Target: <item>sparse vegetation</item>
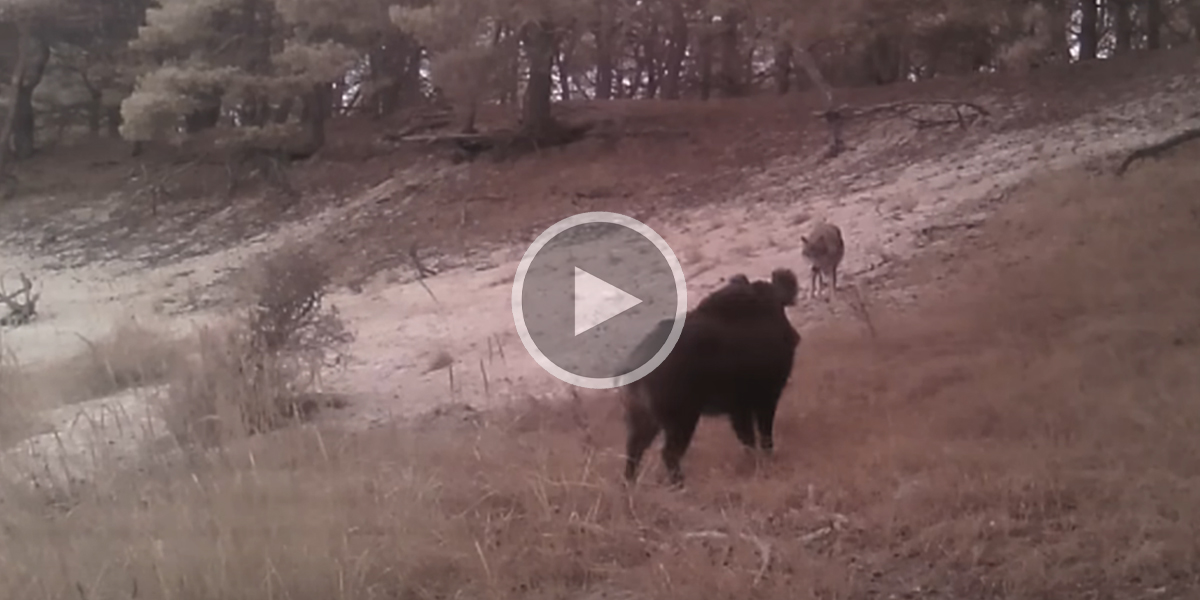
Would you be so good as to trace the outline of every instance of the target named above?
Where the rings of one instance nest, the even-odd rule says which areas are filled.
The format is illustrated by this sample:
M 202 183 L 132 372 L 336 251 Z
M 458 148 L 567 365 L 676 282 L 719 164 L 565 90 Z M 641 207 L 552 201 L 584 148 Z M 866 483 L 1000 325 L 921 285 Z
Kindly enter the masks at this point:
M 448 140 L 458 145 L 455 157 L 492 149 L 501 154 L 536 151 L 593 135 L 621 135 L 620 130 L 570 122 L 555 104 L 575 100 L 730 98 L 765 92 L 816 91 L 822 108 L 810 112 L 828 125 L 830 158 L 854 143 L 843 138 L 851 122 L 867 115 L 899 115 L 919 126 L 968 123 L 990 111 L 976 102 L 947 97 L 856 105 L 846 102 L 846 89 L 987 72 L 1017 72 L 1186 45 L 1200 37 L 1200 13 L 1192 0 L 1105 0 L 1073 6 L 1042 0 L 1016 5 L 1002 0 L 901 2 L 819 0 L 800 8 L 787 1 L 738 1 L 715 5 L 668 0 L 598 6 L 573 0 L 550 2 L 439 0 L 433 3 L 308 0 L 253 0 L 239 5 L 215 0 L 114 0 L 99 6 L 77 0 L 0 2 L 0 67 L 6 83 L 5 104 L 12 106 L 0 124 L 0 177 L 9 177 L 13 161 L 30 161 L 39 150 L 106 135 L 134 143 L 125 156 L 152 163 L 151 152 L 177 146 L 187 161 L 226 168 L 228 189 L 236 188 L 246 163 L 265 159 L 266 168 L 249 168 L 292 197 L 287 168 L 326 149 L 332 122 L 359 114 L 377 118 L 406 115 L 399 132 L 437 112 L 437 125 L 414 141 Z M 509 118 L 478 133 L 479 112 L 499 105 Z M 435 131 L 459 123 L 463 132 Z
M 30 421 L 32 411 L 26 400 L 28 393 L 22 372 L 13 365 L 9 354 L 0 336 L 0 447 L 6 447 L 16 439 L 20 439 L 21 434 L 25 433 Z
M 174 372 L 165 419 L 174 436 L 184 445 L 195 442 L 215 447 L 229 439 L 271 431 L 284 423 L 309 417 L 320 408 L 320 372 L 343 361 L 345 348 L 353 339 L 334 307 L 323 304 L 329 277 L 326 263 L 306 247 L 295 245 L 280 249 L 256 264 L 246 275 L 244 293 L 250 309 L 223 327 L 209 327 L 197 332 L 198 350 L 194 359 Z
M 103 397 L 131 388 L 162 383 L 183 356 L 179 342 L 164 334 L 153 330 L 132 318 L 126 318 L 114 325 L 106 336 L 95 341 L 79 336 L 86 346 L 86 350 L 67 360 L 32 370 L 31 374 L 52 406 L 70 404 Z
M 727 435 L 703 435 L 692 452 L 689 488 L 681 494 L 650 486 L 627 496 L 620 489 L 620 407 L 599 397 L 488 414 L 482 421 L 396 426 L 355 435 L 305 427 L 245 440 L 183 468 L 159 457 L 142 474 L 124 473 L 74 499 L 70 512 L 52 517 L 28 496 L 10 492 L 0 522 L 2 591 L 9 597 L 72 598 L 138 598 L 278 597 L 693 598 L 854 598 L 915 592 L 938 598 L 1087 597 L 1190 597 L 1200 585 L 1194 568 L 1200 558 L 1197 468 L 1200 319 L 1193 190 L 1200 181 L 1192 154 L 1149 164 L 1119 181 L 1078 172 L 1053 174 L 1015 193 L 1008 209 L 954 255 L 982 267 L 949 282 L 945 299 L 911 311 L 879 310 L 877 339 L 864 338 L 850 323 L 820 326 L 807 333 L 779 419 L 777 457 L 751 475 Z M 944 258 L 935 250 L 912 264 L 906 279 L 919 279 Z M 1037 247 L 1045 261 L 1015 261 Z

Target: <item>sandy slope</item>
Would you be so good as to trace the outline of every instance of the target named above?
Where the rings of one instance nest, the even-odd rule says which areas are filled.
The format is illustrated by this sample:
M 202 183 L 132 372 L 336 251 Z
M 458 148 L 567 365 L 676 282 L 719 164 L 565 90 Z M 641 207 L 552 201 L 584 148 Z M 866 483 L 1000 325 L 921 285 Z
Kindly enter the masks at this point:
M 968 224 L 985 219 L 993 203 L 1003 201 L 1004 191 L 1036 170 L 1066 167 L 1156 140 L 1200 120 L 1177 109 L 1200 99 L 1200 90 L 1190 89 L 1156 95 L 1134 103 L 1106 108 L 1064 126 L 994 135 L 980 146 L 964 149 L 937 159 L 913 163 L 898 171 L 864 174 L 852 182 L 833 182 L 835 188 L 857 187 L 859 191 L 805 193 L 815 178 L 803 176 L 802 158 L 785 157 L 748 182 L 742 201 L 648 220 L 679 255 L 688 276 L 690 304 L 737 270 L 762 278 L 777 266 L 804 269 L 798 238 L 816 217 L 839 223 L 849 246 L 843 265 L 846 284 L 861 284 L 896 301 L 915 300 L 915 291 L 888 289 L 885 264 L 904 259 L 935 239 L 937 227 Z M 365 395 L 352 412 L 372 423 L 392 414 L 417 412 L 449 399 L 480 405 L 522 395 L 555 395 L 568 387 L 538 368 L 517 339 L 511 311 L 510 286 L 522 248 L 513 248 L 500 266 L 479 270 L 464 268 L 427 281 L 440 306 L 418 284 L 388 285 L 381 275 L 359 295 L 340 292 L 333 299 L 359 332 L 355 361 L 336 384 Z M 804 301 L 790 313 L 797 326 L 849 310 L 844 305 Z M 453 392 L 446 371 L 425 372 L 431 358 L 443 349 L 456 359 Z M 876 137 L 874 143 L 860 145 L 853 153 L 875 153 L 887 140 Z M 484 394 L 485 371 L 489 394 Z
M 843 265 L 844 283 L 869 289 L 872 297 L 898 301 L 915 301 L 920 291 L 889 289 L 885 268 L 935 241 L 937 226 L 969 224 L 985 218 L 991 206 L 1004 200 L 1004 189 L 1023 180 L 1031 171 L 1073 165 L 1164 137 L 1184 127 L 1200 125 L 1200 117 L 1187 110 L 1200 104 L 1200 85 L 1180 80 L 1157 93 L 1130 103 L 1097 109 L 1061 126 L 986 135 L 978 146 L 963 147 L 937 158 L 836 178 L 812 168 L 812 158 L 786 155 L 746 181 L 742 198 L 721 206 L 659 215 L 647 222 L 669 242 L 686 267 L 691 304 L 736 270 L 761 278 L 778 265 L 803 270 L 798 238 L 812 218 L 828 218 L 841 226 L 849 248 Z M 428 291 L 418 283 L 396 283 L 397 274 L 381 272 L 358 291 L 338 290 L 331 298 L 359 336 L 348 368 L 327 378 L 327 384 L 353 397 L 352 407 L 335 415 L 356 428 L 382 422 L 395 415 L 410 415 L 452 400 L 483 406 L 516 397 L 558 395 L 568 387 L 540 369 L 526 353 L 514 331 L 509 288 L 524 246 L 499 249 L 481 261 L 468 261 L 427 280 Z M 43 287 L 42 318 L 32 325 L 4 332 L 4 344 L 24 363 L 52 361 L 83 349 L 82 338 L 99 338 L 118 319 L 131 315 L 146 323 L 179 332 L 221 314 L 221 309 L 188 310 L 221 290 L 210 285 L 247 258 L 293 239 L 311 239 L 332 221 L 345 218 L 404 181 L 390 181 L 352 201 L 241 246 L 148 270 L 131 261 L 112 261 L 73 268 L 52 268 L 52 258 L 34 258 L 27 248 L 0 247 L 0 259 L 10 287 L 15 270 L 36 272 Z M 895 151 L 894 125 L 883 124 L 839 161 L 859 160 Z M 794 308 L 791 318 L 799 325 L 849 311 L 843 303 L 809 302 Z M 74 407 L 74 425 L 58 422 L 69 417 L 48 414 L 46 419 L 64 433 L 78 426 L 78 415 L 87 405 Z M 430 361 L 442 351 L 454 358 L 453 368 L 429 371 Z

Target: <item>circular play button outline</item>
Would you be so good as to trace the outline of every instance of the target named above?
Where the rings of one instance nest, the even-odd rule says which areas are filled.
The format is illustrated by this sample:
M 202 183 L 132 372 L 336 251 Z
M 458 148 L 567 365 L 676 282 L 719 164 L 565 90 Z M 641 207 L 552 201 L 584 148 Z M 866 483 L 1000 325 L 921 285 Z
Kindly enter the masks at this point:
M 666 359 L 680 338 L 687 311 L 687 291 L 684 273 L 678 258 L 664 239 L 650 227 L 638 220 L 623 214 L 603 211 L 596 211 L 573 215 L 553 224 L 539 235 L 526 250 L 517 268 L 512 289 L 512 310 L 517 332 L 525 348 L 541 367 L 560 380 L 575 386 L 591 389 L 611 389 L 637 381 L 655 369 Z M 551 361 L 537 346 L 531 336 L 523 315 L 523 294 L 525 281 L 528 271 L 538 252 L 560 233 L 577 226 L 593 223 L 605 223 L 623 226 L 632 230 L 652 242 L 667 263 L 674 277 L 676 292 L 676 308 L 671 330 L 664 344 L 652 358 L 629 373 L 607 377 L 588 377 L 569 372 Z

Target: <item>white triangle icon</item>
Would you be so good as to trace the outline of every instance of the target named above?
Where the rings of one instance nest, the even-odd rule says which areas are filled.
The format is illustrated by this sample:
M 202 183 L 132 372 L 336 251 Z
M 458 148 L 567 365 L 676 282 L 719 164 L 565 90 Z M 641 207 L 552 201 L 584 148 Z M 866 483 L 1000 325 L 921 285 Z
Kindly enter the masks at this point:
M 641 300 L 575 266 L 574 271 L 574 334 L 578 335 L 641 303 Z

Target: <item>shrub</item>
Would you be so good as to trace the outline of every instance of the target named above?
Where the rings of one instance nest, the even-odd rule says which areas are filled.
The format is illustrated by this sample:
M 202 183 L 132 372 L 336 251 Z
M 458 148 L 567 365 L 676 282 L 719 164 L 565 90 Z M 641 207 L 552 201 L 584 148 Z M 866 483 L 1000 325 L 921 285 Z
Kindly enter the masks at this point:
M 346 346 L 354 339 L 334 307 L 323 305 L 330 278 L 327 264 L 308 248 L 293 246 L 280 249 L 250 269 L 241 287 L 249 308 L 237 314 L 230 325 L 209 327 L 199 331 L 196 357 L 171 380 L 171 401 L 164 417 L 176 438 L 183 443 L 219 444 L 224 439 L 263 432 L 278 428 L 290 420 L 309 417 L 319 406 L 315 399 L 322 369 L 341 364 Z

